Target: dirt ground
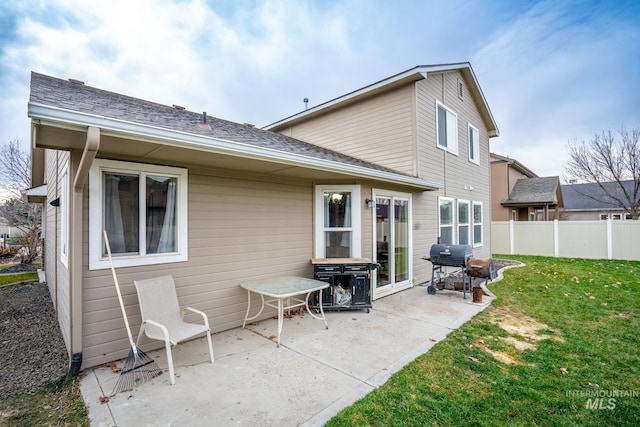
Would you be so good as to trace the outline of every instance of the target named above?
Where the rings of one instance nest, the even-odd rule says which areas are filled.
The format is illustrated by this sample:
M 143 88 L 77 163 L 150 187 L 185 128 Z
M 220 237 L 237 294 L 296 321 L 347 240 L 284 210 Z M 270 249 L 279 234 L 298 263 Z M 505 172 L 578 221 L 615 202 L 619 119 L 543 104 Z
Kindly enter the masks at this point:
M 33 283 L 14 285 L 6 285 L 0 288 L 0 360 L 4 361 L 0 365 L 0 399 L 4 399 L 20 393 L 31 393 L 43 386 L 56 381 L 66 374 L 69 360 L 66 349 L 55 314 L 48 288 L 45 284 Z M 10 270 L 2 270 L 2 273 L 29 271 L 25 265 L 17 264 L 17 267 Z

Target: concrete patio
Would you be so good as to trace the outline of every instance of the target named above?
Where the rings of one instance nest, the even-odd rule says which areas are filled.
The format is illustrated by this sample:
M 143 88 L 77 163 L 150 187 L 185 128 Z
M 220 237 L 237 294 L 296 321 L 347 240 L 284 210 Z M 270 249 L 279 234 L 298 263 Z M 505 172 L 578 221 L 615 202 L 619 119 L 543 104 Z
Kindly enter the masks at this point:
M 178 345 L 173 352 L 177 383 L 171 387 L 167 372 L 131 391 L 118 394 L 101 403 L 101 397 L 110 395 L 120 375 L 105 367 L 85 370 L 80 389 L 88 408 L 91 426 L 281 426 L 322 426 L 335 415 L 387 381 L 391 375 L 425 352 L 489 305 L 493 298 L 484 295 L 481 304 L 473 303 L 470 294 L 465 301 L 460 292 L 438 291 L 436 295 L 429 295 L 425 287 L 418 286 L 375 301 L 370 312 L 361 311 L 326 312 L 329 329 L 308 314 L 285 319 L 280 348 L 275 343 L 277 320 L 272 318 L 250 325 L 245 329 L 239 328 L 212 335 L 216 362 L 209 364 L 206 341 L 202 338 Z M 166 371 L 166 355 L 164 349 L 147 353 Z

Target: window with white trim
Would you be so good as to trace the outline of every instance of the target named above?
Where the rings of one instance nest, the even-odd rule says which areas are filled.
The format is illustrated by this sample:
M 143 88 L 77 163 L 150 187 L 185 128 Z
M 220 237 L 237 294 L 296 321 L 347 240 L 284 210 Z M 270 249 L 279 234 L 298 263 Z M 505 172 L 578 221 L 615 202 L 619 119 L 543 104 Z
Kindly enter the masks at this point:
M 436 121 L 437 143 L 438 147 L 457 155 L 458 151 L 457 114 L 452 111 L 436 100 Z
M 473 202 L 473 247 L 483 246 L 483 206 L 482 202 Z
M 93 163 L 89 176 L 89 269 L 110 268 L 102 231 L 107 230 L 114 265 L 120 267 L 159 264 L 186 261 L 188 257 L 187 212 L 187 196 L 188 174 L 187 169 L 110 160 L 96 159 Z
M 65 166 L 61 174 L 60 181 L 60 197 L 59 201 L 60 217 L 60 259 L 63 265 L 68 268 L 68 255 L 69 233 L 69 219 L 68 215 L 69 205 L 68 207 L 69 199 L 69 179 L 68 166 Z
M 478 164 L 480 163 L 480 159 L 479 136 L 479 130 L 470 124 L 468 125 L 469 151 L 469 161 Z
M 356 258 L 361 257 L 361 215 L 360 186 L 354 185 L 336 185 L 330 186 L 318 185 L 315 190 L 315 257 L 320 258 Z
M 458 243 L 461 245 L 470 245 L 470 202 L 465 200 L 458 200 Z
M 439 199 L 439 235 L 441 244 L 453 244 L 455 239 L 454 226 L 454 199 L 441 197 Z

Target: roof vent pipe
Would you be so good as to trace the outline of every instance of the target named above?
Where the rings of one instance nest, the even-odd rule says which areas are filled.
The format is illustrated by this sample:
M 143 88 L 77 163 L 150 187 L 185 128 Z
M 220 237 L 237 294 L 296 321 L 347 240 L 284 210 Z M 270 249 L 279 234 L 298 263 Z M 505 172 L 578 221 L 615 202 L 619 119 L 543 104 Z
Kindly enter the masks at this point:
M 207 113 L 205 112 L 203 112 L 203 124 L 206 124 L 207 122 Z
M 309 100 L 308 98 L 304 98 L 303 101 L 305 105 L 305 110 L 308 109 L 308 104 Z

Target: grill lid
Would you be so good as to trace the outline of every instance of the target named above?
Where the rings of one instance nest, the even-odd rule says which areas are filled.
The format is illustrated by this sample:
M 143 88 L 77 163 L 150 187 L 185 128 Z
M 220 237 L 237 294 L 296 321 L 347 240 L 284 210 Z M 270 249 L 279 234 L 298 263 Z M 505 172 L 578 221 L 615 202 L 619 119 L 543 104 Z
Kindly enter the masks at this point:
M 465 267 L 467 263 L 468 258 L 473 257 L 473 252 L 471 246 L 467 245 L 435 244 L 431 246 L 430 255 L 430 260 L 434 265 L 452 266 Z

